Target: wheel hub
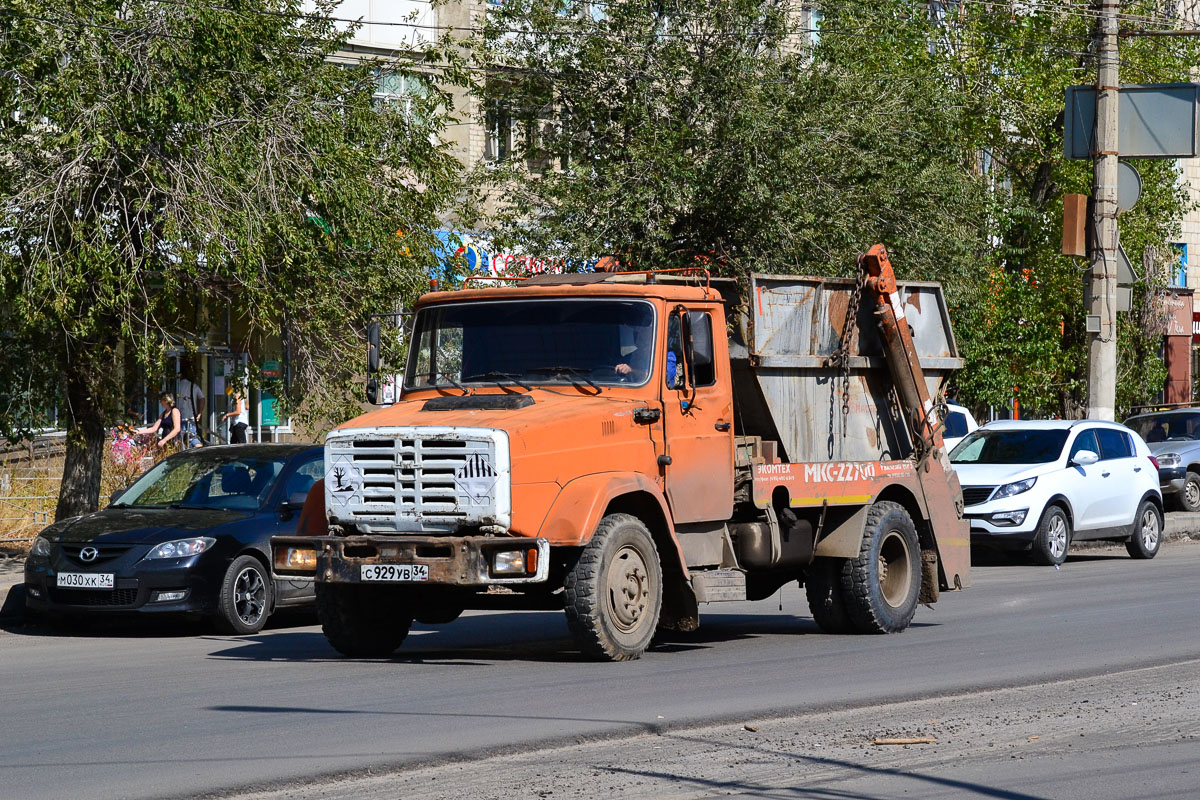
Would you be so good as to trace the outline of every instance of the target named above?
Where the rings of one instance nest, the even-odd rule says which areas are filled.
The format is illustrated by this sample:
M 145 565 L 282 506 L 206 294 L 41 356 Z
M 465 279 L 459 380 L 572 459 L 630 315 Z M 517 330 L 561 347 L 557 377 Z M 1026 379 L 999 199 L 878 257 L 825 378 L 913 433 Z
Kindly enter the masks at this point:
M 242 622 L 248 625 L 256 624 L 265 611 L 266 587 L 261 574 L 253 568 L 246 568 L 239 573 L 234 584 L 234 605 L 237 613 Z
M 1153 550 L 1157 545 L 1160 536 L 1160 532 L 1157 514 L 1152 509 L 1148 509 L 1143 516 L 1141 529 L 1142 543 L 1147 550 Z
M 878 559 L 878 578 L 881 595 L 888 605 L 897 608 L 903 605 L 910 591 L 912 576 L 910 553 L 902 535 L 897 531 L 890 531 L 883 539 L 880 545 Z
M 625 545 L 615 555 L 608 571 L 607 594 L 613 620 L 617 628 L 626 633 L 635 630 L 644 618 L 649 605 L 650 589 L 650 579 L 644 558 L 633 546 Z

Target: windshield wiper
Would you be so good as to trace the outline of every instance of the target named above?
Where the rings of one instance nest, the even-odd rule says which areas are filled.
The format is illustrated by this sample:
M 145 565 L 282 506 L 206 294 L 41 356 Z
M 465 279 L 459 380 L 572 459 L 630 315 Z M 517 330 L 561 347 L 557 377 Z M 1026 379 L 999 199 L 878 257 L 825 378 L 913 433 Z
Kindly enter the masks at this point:
M 601 387 L 586 376 L 595 370 L 582 368 L 566 366 L 556 366 L 554 367 L 541 367 L 528 369 L 527 371 L 537 374 L 560 375 L 577 375 L 582 377 L 582 381 L 589 385 L 599 393 L 601 391 Z M 577 385 L 577 381 L 570 381 Z
M 523 382 L 514 374 L 495 371 L 490 371 L 483 373 L 463 377 L 463 381 L 469 382 L 480 381 L 490 381 L 499 384 L 500 380 L 505 380 L 528 391 L 532 391 L 532 387 Z
M 451 375 L 449 373 L 441 372 L 436 375 L 436 377 L 444 379 L 452 385 L 462 391 L 464 395 L 470 394 L 469 390 Z
M 166 507 L 173 509 L 187 509 L 208 510 L 213 507 L 203 505 L 179 503 L 171 503 Z

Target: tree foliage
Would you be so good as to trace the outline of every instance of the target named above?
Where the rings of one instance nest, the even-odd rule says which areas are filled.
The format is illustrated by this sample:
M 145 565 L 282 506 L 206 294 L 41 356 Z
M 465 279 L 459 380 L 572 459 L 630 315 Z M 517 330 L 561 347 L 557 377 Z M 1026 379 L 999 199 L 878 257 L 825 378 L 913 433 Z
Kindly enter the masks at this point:
M 551 0 L 509 0 L 489 17 L 473 51 L 483 77 L 475 86 L 492 126 L 507 113 L 518 123 L 513 151 L 486 173 L 501 210 L 485 224 L 510 243 L 540 255 L 585 259 L 612 252 L 639 266 L 682 266 L 701 260 L 734 275 L 752 271 L 847 275 L 860 252 L 879 240 L 889 246 L 901 277 L 942 280 L 968 367 L 958 376 L 962 399 L 977 406 L 1009 404 L 1015 389 L 1026 414 L 1075 416 L 1085 404 L 1086 341 L 1083 300 L 1086 263 L 1059 254 L 1063 192 L 1090 193 L 1091 164 L 1063 159 L 1063 92 L 1068 85 L 1094 82 L 1095 62 L 1090 50 L 1095 18 L 1086 6 L 1010 3 L 824 0 L 819 30 L 807 28 L 798 4 L 768 0 L 604 3 L 601 13 L 579 13 L 580 4 Z M 1154 396 L 1162 386 L 1163 369 L 1156 353 L 1162 324 L 1155 293 L 1164 282 L 1158 268 L 1143 276 L 1135 311 L 1121 321 L 1119 398 L 1125 406 Z M 1163 257 L 1188 205 L 1172 163 L 1142 161 L 1143 199 L 1121 218 L 1122 242 L 1136 265 L 1149 247 Z M 1124 82 L 1186 81 L 1198 49 L 1189 40 L 1121 40 Z M 1122 9 L 1143 21 L 1158 14 L 1152 2 L 1133 2 Z
M 293 390 L 313 415 L 351 401 L 346 381 L 361 358 L 360 334 L 367 310 L 389 309 L 419 286 L 428 267 L 438 215 L 458 191 L 457 162 L 436 142 L 443 97 L 431 90 L 408 109 L 378 103 L 372 97 L 380 71 L 405 72 L 410 65 L 390 63 L 343 64 L 331 60 L 350 35 L 329 19 L 330 1 L 305 14 L 301 0 L 232 0 L 220 3 L 155 0 L 63 0 L 50 6 L 26 0 L 3 0 L 0 10 L 0 326 L 0 433 L 11 439 L 29 434 L 41 410 L 56 405 L 70 435 L 59 516 L 96 507 L 102 431 L 124 409 L 123 386 L 139 366 L 153 381 L 167 348 L 195 345 L 189 334 L 216 324 L 227 303 L 256 336 L 284 335 L 295 366 Z

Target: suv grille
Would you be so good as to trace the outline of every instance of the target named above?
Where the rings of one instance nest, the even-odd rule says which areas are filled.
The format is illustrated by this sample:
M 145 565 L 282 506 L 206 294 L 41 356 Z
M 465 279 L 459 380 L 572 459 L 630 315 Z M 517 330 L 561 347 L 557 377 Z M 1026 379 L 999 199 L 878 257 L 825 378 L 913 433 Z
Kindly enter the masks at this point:
M 384 431 L 336 434 L 327 440 L 326 463 L 332 477 L 327 485 L 327 506 L 335 519 L 373 531 L 451 531 L 465 524 L 495 524 L 501 494 L 508 498 L 508 463 L 498 463 L 497 443 L 489 430 L 477 435 L 451 434 L 438 429 L 408 428 L 388 437 Z M 347 488 L 338 490 L 342 480 Z
M 986 501 L 992 494 L 996 487 L 992 486 L 963 486 L 962 491 L 965 506 L 977 505 Z

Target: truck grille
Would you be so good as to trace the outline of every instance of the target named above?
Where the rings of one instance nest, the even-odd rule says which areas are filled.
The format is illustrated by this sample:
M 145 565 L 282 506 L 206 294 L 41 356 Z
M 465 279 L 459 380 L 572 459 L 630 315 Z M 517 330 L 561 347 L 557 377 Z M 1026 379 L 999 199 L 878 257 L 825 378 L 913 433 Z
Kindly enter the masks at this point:
M 992 486 L 963 486 L 962 490 L 964 505 L 969 506 L 980 504 L 986 501 L 992 494 L 996 487 Z
M 508 471 L 507 437 L 501 432 L 479 429 L 408 428 L 366 431 L 338 431 L 331 434 L 326 443 L 326 505 L 336 522 L 353 524 L 366 532 L 411 531 L 453 531 L 465 525 L 507 525 Z

